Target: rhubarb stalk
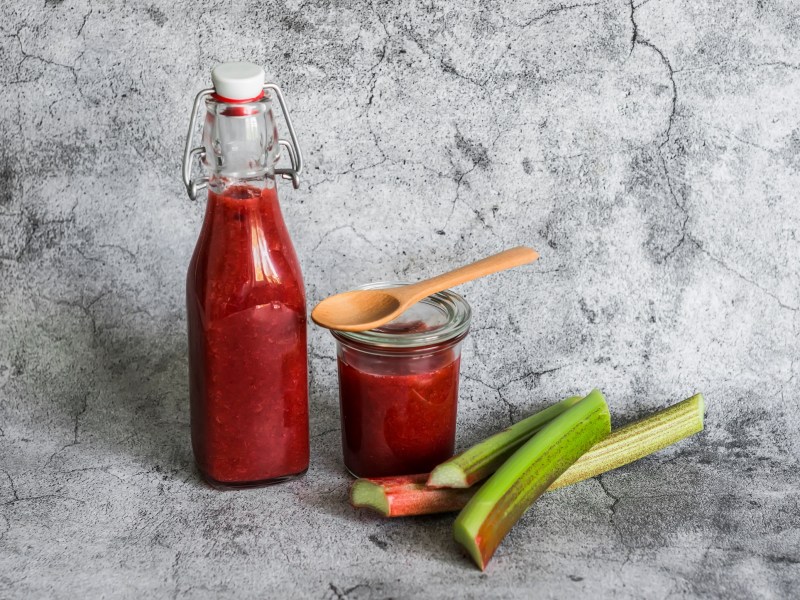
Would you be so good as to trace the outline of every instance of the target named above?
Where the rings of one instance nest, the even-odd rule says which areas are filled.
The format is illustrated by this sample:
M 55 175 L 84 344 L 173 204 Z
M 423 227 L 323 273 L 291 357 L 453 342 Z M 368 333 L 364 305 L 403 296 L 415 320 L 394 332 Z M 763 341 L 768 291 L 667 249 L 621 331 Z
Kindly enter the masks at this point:
M 701 393 L 690 398 L 616 430 L 586 453 L 547 489 L 552 490 L 587 479 L 628 464 L 703 430 L 704 401 Z M 464 489 L 430 488 L 425 483 L 428 478 L 427 474 L 406 476 L 356 480 L 351 489 L 350 499 L 352 506 L 370 508 L 387 517 L 396 517 L 456 511 L 464 507 L 477 488 Z
M 570 485 L 631 463 L 703 430 L 703 423 L 705 406 L 702 394 L 696 394 L 688 399 L 652 414 L 645 418 L 622 427 L 614 431 L 585 454 L 569 469 L 550 486 L 551 490 Z
M 428 488 L 425 484 L 429 474 L 425 474 L 369 479 L 363 478 L 355 480 L 350 491 L 350 501 L 354 507 L 369 507 L 386 516 L 397 516 L 459 511 L 474 493 L 473 489 Z
M 437 466 L 431 473 L 427 482 L 429 487 L 468 488 L 475 483 L 486 478 L 494 472 L 521 446 L 545 425 L 553 419 L 578 403 L 582 398 L 577 396 L 565 399 L 495 434 L 471 447 L 462 453 Z
M 455 539 L 464 546 L 480 569 L 484 570 L 502 540 L 530 506 L 552 483 L 594 445 L 610 433 L 610 415 L 603 395 L 598 390 L 594 390 L 574 406 L 548 423 L 508 459 L 487 481 L 468 502 L 456 519 L 453 530 Z

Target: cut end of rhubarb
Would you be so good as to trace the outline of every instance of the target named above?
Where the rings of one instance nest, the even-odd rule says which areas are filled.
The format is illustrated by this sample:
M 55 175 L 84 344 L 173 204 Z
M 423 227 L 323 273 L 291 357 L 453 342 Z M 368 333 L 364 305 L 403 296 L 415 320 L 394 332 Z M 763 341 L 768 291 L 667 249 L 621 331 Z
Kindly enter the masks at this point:
M 484 571 L 488 561 L 484 560 L 484 556 L 482 555 L 481 548 L 475 537 L 471 535 L 467 529 L 462 527 L 454 527 L 454 538 L 467 552 L 481 571 Z
M 689 398 L 687 402 L 691 403 L 695 403 L 697 410 L 699 418 L 699 422 L 700 430 L 702 430 L 704 426 L 705 406 L 705 400 L 702 394 L 699 393 Z
M 352 484 L 350 494 L 350 502 L 353 507 L 362 508 L 369 508 L 385 516 L 390 516 L 390 511 L 389 502 L 385 493 L 381 486 L 366 479 L 358 479 Z
M 469 488 L 472 482 L 468 481 L 466 474 L 460 466 L 451 462 L 447 462 L 436 467 L 431 473 L 427 481 L 427 486 L 432 487 L 461 488 Z

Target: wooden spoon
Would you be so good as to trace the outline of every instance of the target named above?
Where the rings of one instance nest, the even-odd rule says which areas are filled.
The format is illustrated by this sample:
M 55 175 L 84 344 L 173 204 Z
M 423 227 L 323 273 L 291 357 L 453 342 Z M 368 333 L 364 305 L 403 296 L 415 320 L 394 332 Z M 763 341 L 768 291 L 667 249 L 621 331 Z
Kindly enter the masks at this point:
M 520 246 L 485 258 L 468 265 L 429 279 L 412 284 L 390 288 L 367 290 L 353 290 L 331 296 L 319 303 L 313 310 L 311 316 L 315 323 L 323 327 L 337 330 L 358 332 L 376 328 L 392 320 L 419 301 L 430 295 L 460 284 L 494 273 L 533 262 L 540 256 L 531 248 Z

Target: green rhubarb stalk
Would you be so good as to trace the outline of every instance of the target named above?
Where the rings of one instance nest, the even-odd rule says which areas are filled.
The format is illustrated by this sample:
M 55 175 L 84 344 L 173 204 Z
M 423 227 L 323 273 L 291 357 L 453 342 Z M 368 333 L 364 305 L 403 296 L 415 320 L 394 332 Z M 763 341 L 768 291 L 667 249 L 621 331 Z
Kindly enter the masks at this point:
M 521 446 L 546 424 L 575 405 L 582 399 L 579 395 L 561 401 L 501 431 L 474 445 L 462 453 L 435 467 L 427 482 L 428 487 L 467 488 L 491 475 Z
M 570 485 L 620 467 L 640 459 L 703 430 L 705 405 L 702 394 L 697 394 L 681 402 L 652 414 L 645 418 L 622 427 L 614 431 L 585 454 L 550 486 L 551 490 Z
M 542 493 L 589 449 L 610 433 L 610 415 L 604 396 L 597 390 L 593 390 L 588 396 L 547 424 L 509 458 L 476 493 L 458 515 L 454 524 L 454 537 L 469 553 L 480 569 L 484 570 L 500 543 L 523 514 Z
M 552 490 L 587 479 L 628 464 L 703 430 L 704 400 L 700 393 L 690 398 L 616 430 L 586 453 L 547 489 Z M 456 511 L 464 507 L 477 488 L 464 489 L 431 488 L 425 485 L 428 474 L 407 476 L 356 480 L 351 489 L 350 502 L 355 507 L 369 508 L 389 517 L 396 517 Z

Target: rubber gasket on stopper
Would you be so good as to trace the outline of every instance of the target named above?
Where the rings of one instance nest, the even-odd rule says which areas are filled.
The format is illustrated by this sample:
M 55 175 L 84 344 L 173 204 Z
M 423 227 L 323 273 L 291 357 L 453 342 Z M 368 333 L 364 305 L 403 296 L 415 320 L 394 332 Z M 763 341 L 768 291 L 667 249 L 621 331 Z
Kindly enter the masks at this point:
M 212 81 L 217 99 L 226 102 L 246 102 L 256 100 L 263 96 L 263 88 L 265 80 L 265 73 L 263 68 L 251 63 L 239 62 L 232 62 L 218 65 L 212 69 Z

